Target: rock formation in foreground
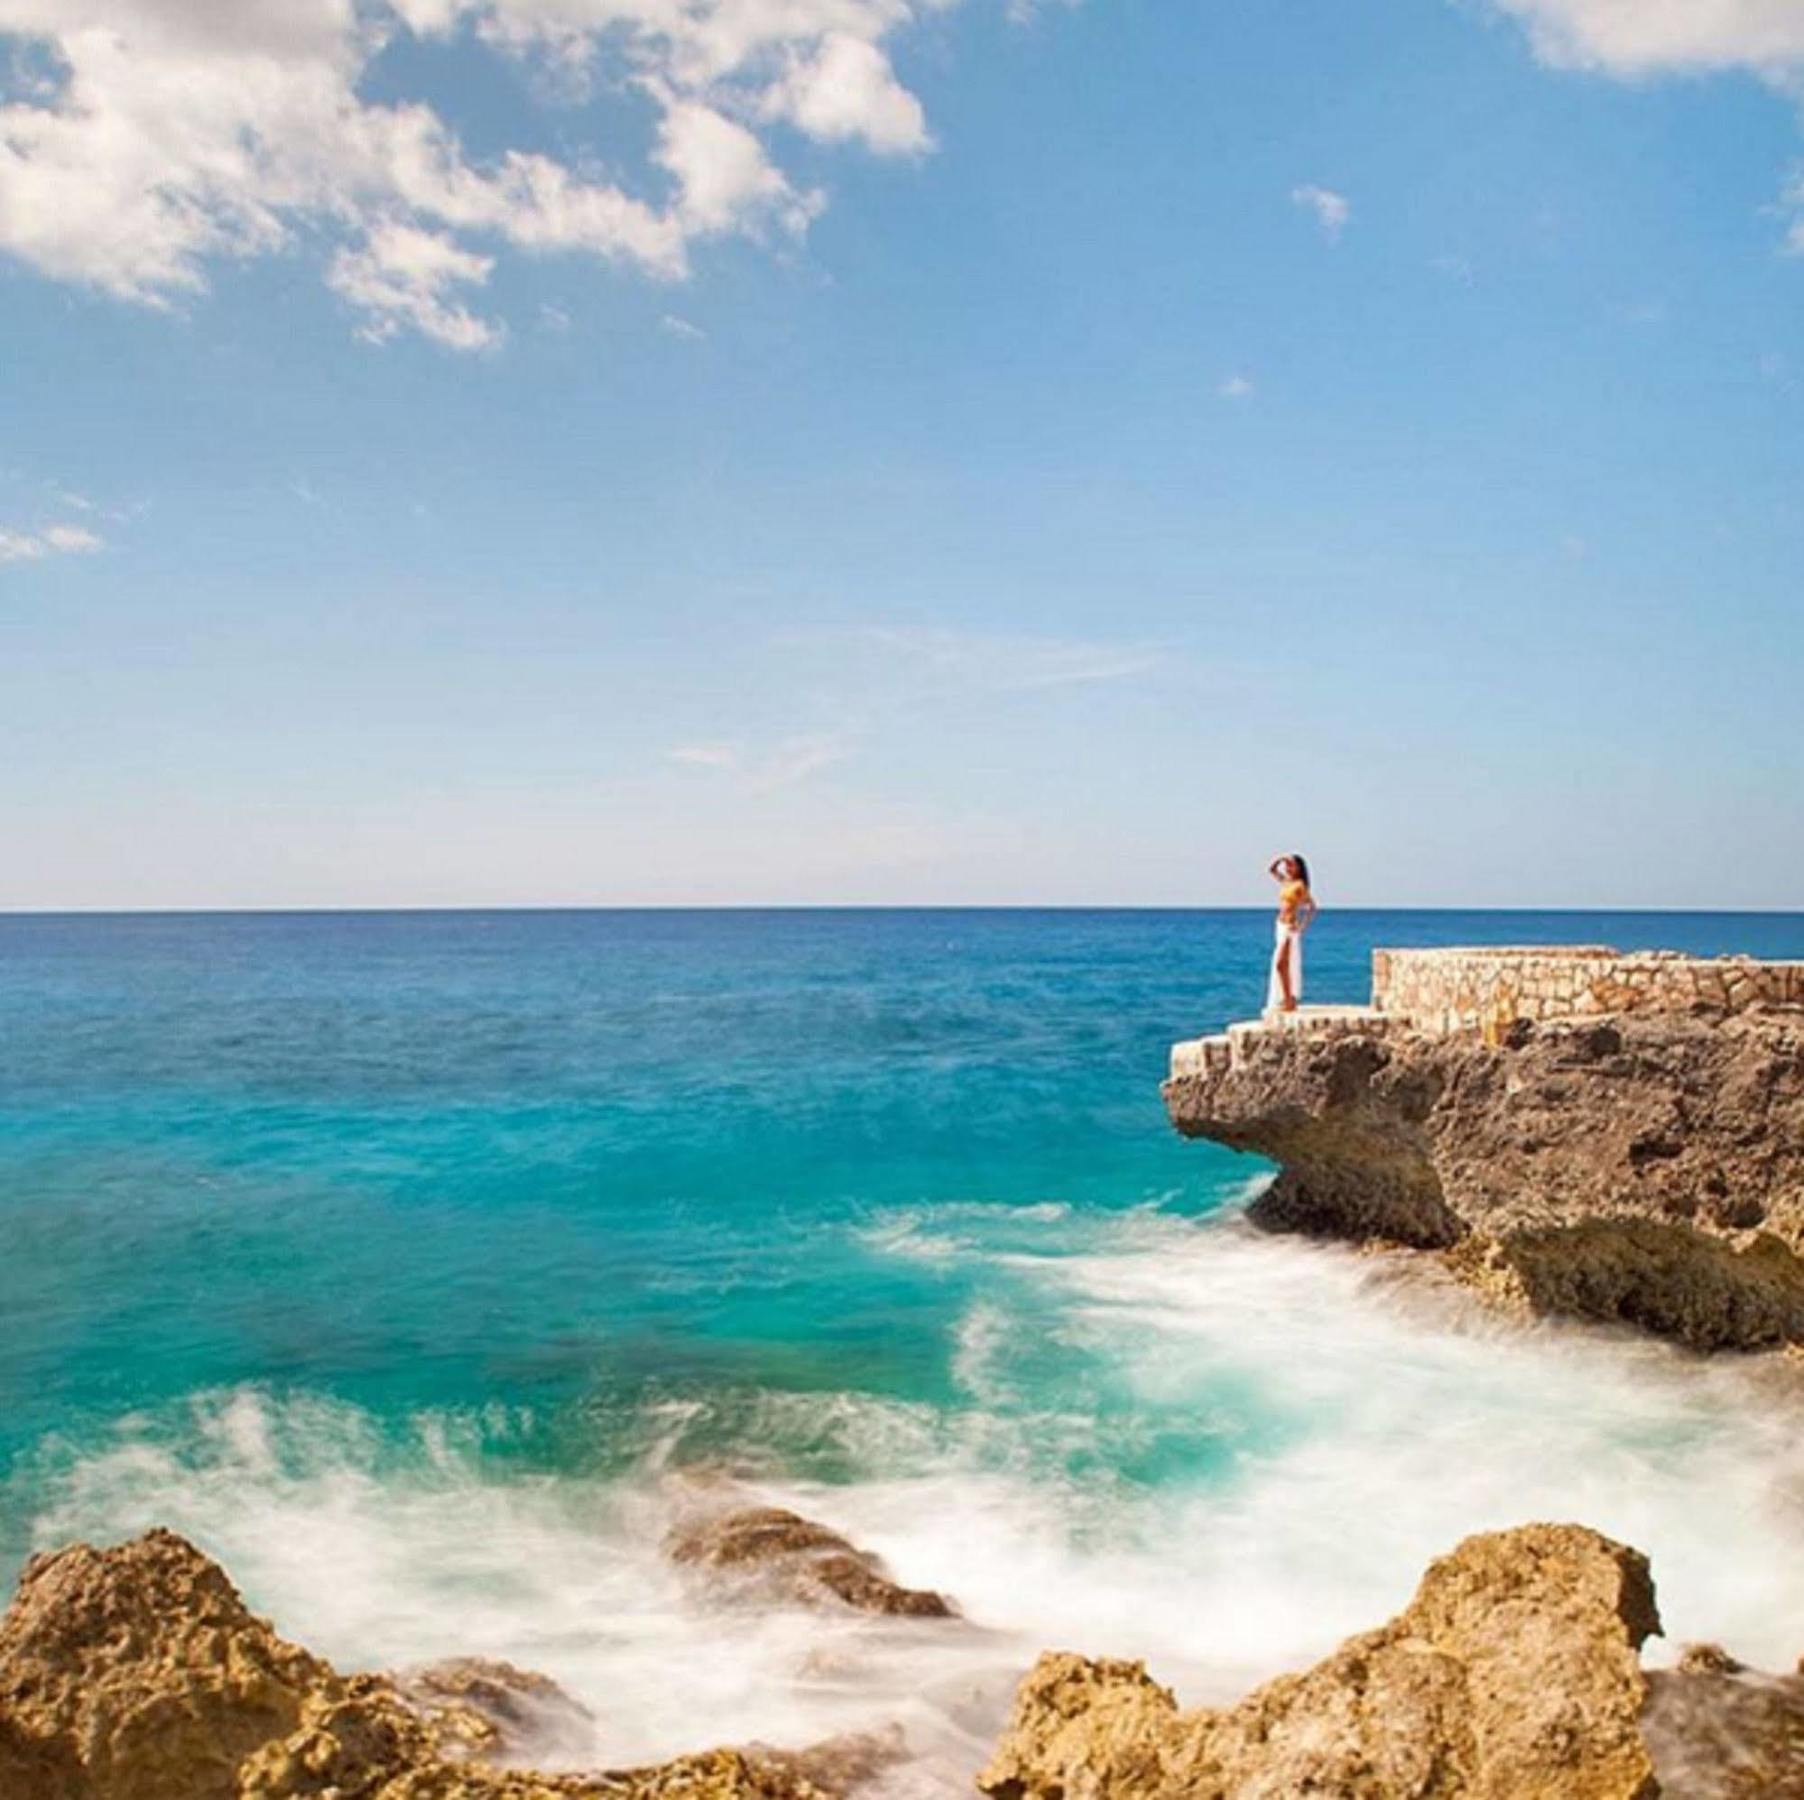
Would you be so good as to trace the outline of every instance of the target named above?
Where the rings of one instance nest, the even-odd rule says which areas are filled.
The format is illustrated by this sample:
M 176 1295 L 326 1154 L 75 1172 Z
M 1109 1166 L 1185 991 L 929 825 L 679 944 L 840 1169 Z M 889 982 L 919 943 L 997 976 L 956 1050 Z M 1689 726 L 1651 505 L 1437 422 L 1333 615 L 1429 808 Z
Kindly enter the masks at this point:
M 253 1616 L 219 1566 L 171 1531 L 154 1531 L 111 1550 L 79 1545 L 30 1561 L 0 1628 L 0 1800 L 834 1800 L 895 1752 L 888 1739 L 839 1741 L 802 1754 L 723 1748 L 650 1768 L 578 1775 L 549 1775 L 499 1767 L 479 1758 L 530 1751 L 548 1720 L 569 1727 L 583 1710 L 546 1679 L 491 1662 L 441 1665 L 401 1680 L 366 1675 L 345 1677 Z
M 1409 1607 L 1385 1627 L 1353 1638 L 1309 1671 L 1272 1680 L 1230 1709 L 1184 1711 L 1139 1663 L 1045 1655 L 1020 1687 L 1008 1732 L 977 1784 L 993 1800 L 1535 1800 L 1797 1800 L 1804 1791 L 1804 1681 L 1751 1681 L 1731 1674 L 1643 1673 L 1638 1647 L 1659 1625 L 1647 1563 L 1639 1553 L 1580 1526 L 1534 1525 L 1471 1538 L 1431 1565 Z
M 978 1784 L 994 1800 L 1666 1800 L 1804 1800 L 1804 1677 L 1753 1676 L 1714 1646 L 1694 1648 L 1674 1671 L 1644 1674 L 1638 1645 L 1658 1624 L 1647 1563 L 1638 1553 L 1578 1526 L 1534 1525 L 1471 1539 L 1430 1567 L 1411 1606 L 1389 1625 L 1355 1638 L 1308 1672 L 1277 1678 L 1226 1711 L 1186 1711 L 1137 1664 L 1046 1655 L 1022 1684 L 1008 1732 Z M 842 1738 L 803 1752 L 724 1748 L 641 1769 L 552 1776 L 494 1762 L 531 1752 L 545 1733 L 588 1728 L 588 1714 L 547 1679 L 499 1663 L 462 1660 L 400 1678 L 342 1675 L 250 1614 L 222 1571 L 182 1538 L 159 1530 L 108 1551 L 81 1545 L 30 1562 L 0 1629 L 0 1800 L 840 1800 L 873 1782 L 901 1753 L 896 1735 Z
M 1379 1008 L 1320 1009 L 1177 1048 L 1164 1098 L 1177 1129 L 1275 1160 L 1280 1174 L 1251 1212 L 1267 1228 L 1440 1250 L 1455 1273 L 1495 1298 L 1536 1311 L 1627 1322 L 1701 1348 L 1760 1348 L 1804 1342 L 1804 1007 L 1789 1004 L 1677 1013 L 1646 1009 L 1529 1019 L 1499 1015 L 1488 1028 L 1435 1029 Z

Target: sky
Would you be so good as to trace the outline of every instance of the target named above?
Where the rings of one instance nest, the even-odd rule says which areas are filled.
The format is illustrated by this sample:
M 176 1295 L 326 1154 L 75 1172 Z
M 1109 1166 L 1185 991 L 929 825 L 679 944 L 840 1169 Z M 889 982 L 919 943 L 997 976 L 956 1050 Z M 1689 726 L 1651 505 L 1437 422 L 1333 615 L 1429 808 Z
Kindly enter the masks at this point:
M 0 0 L 0 909 L 565 904 L 1236 904 L 1265 902 L 1272 854 L 1306 850 L 1323 904 L 1804 908 L 1804 0 L 363 0 Z

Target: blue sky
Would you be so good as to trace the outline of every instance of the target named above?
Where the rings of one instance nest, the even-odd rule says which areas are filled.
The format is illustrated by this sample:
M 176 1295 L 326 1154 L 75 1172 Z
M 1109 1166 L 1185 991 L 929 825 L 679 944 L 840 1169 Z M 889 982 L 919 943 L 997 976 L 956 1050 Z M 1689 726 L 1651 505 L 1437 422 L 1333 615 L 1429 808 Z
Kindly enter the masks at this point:
M 1804 906 L 1804 8 L 1794 0 L 1386 0 L 1064 0 L 1016 10 L 985 0 L 401 0 L 352 12 L 347 0 L 0 0 L 0 907 L 571 903 L 1263 901 L 1270 854 L 1304 847 L 1328 903 Z

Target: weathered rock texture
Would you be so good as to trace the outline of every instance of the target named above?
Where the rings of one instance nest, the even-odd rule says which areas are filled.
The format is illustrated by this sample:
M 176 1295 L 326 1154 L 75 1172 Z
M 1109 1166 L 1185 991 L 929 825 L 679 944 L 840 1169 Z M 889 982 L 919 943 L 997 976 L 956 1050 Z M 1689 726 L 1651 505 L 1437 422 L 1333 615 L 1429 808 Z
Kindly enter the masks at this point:
M 496 1768 L 484 1760 L 551 1713 L 569 1723 L 580 1709 L 545 1680 L 499 1664 L 452 1664 L 401 1683 L 379 1676 L 343 1676 L 251 1615 L 224 1572 L 186 1541 L 168 1531 L 155 1531 L 112 1550 L 79 1545 L 29 1563 L 0 1629 L 0 1800 L 830 1800 L 895 1750 L 886 1740 L 837 1743 L 804 1755 L 727 1748 L 649 1768 L 578 1775 L 547 1775 Z
M 1647 1564 L 1637 1552 L 1577 1526 L 1534 1525 L 1469 1539 L 1429 1568 L 1410 1607 L 1388 1625 L 1353 1639 L 1304 1674 L 1279 1677 L 1226 1711 L 1186 1711 L 1136 1663 L 1092 1662 L 1070 1655 L 1045 1656 L 1022 1684 L 1007 1735 L 977 1785 L 994 1800 L 1499 1800 L 1649 1800 L 1660 1791 L 1641 1721 L 1648 1688 L 1637 1651 L 1658 1622 Z
M 1538 1311 L 1626 1321 L 1698 1346 L 1756 1348 L 1804 1341 L 1804 1008 L 1774 1007 L 1739 1012 L 1647 1013 L 1511 1024 L 1502 1032 L 1427 1032 L 1370 1009 L 1345 1009 L 1234 1028 L 1227 1038 L 1178 1047 L 1164 1097 L 1178 1130 L 1274 1159 L 1281 1173 L 1251 1211 L 1264 1227 L 1446 1251 L 1453 1271 L 1495 1297 Z
M 784 1509 L 757 1505 L 695 1510 L 668 1534 L 665 1549 L 673 1562 L 709 1571 L 729 1596 L 815 1607 L 843 1608 L 883 1615 L 934 1618 L 957 1617 L 955 1605 L 940 1593 L 903 1587 L 892 1578 L 880 1559 L 825 1526 Z

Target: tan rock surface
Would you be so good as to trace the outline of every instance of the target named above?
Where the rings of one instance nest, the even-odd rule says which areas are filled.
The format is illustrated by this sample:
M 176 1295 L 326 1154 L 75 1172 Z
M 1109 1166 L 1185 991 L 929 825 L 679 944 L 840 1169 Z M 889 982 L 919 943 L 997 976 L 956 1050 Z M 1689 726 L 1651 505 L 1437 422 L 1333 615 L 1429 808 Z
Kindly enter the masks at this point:
M 399 1682 L 374 1674 L 345 1677 L 253 1616 L 219 1566 L 174 1533 L 158 1530 L 110 1550 L 78 1545 L 30 1562 L 0 1627 L 0 1800 L 784 1800 L 834 1800 L 900 1751 L 893 1737 L 838 1740 L 803 1753 L 725 1748 L 642 1769 L 559 1776 L 496 1768 L 478 1759 L 527 1745 L 549 1716 L 568 1721 L 583 1710 L 542 1676 L 473 1658 L 435 1666 Z
M 1638 1645 L 1658 1624 L 1648 1566 L 1638 1553 L 1578 1526 L 1535 1525 L 1469 1539 L 1429 1568 L 1411 1605 L 1389 1625 L 1350 1640 L 1314 1669 L 1273 1680 L 1227 1711 L 1185 1711 L 1136 1664 L 1090 1663 L 1068 1655 L 1043 1658 L 1021 1688 L 1008 1732 L 978 1786 L 994 1800 L 1296 1800 L 1647 1800 L 1658 1791 L 1639 1721 L 1646 1692 Z

